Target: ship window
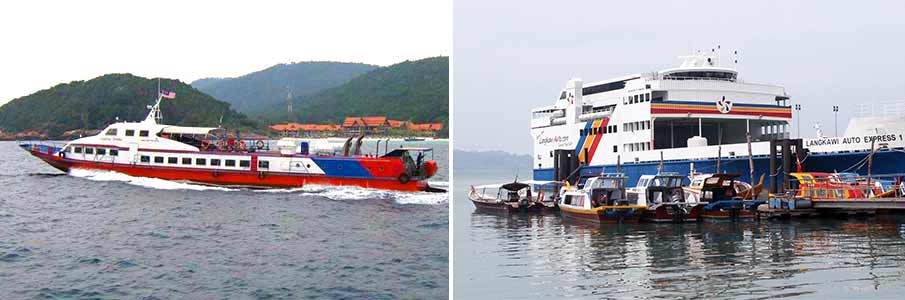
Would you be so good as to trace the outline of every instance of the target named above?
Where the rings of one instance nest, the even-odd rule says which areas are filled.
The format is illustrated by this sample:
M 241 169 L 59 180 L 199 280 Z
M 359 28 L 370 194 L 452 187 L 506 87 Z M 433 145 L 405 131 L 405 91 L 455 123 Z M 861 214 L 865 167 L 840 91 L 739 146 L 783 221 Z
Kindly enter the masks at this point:
M 109 155 L 112 156 L 118 156 L 118 149 L 110 149 L 109 151 Z
M 98 148 L 97 150 L 97 154 L 100 155 L 106 155 L 106 149 L 102 148 Z
M 149 163 L 150 161 L 150 157 L 148 156 L 143 156 L 145 155 L 141 156 L 140 157 L 140 162 L 145 163 Z
M 582 94 L 586 96 L 589 95 L 611 91 L 625 88 L 626 81 L 630 80 L 637 79 L 637 78 L 632 78 L 624 81 L 620 81 L 603 84 L 592 86 L 582 88 Z
M 94 148 L 90 148 L 86 147 L 85 150 L 85 154 L 94 154 Z
M 555 156 L 553 155 L 553 151 L 550 151 L 549 153 L 550 157 L 551 157 Z
M 206 165 L 206 159 L 204 158 L 196 158 L 195 160 L 195 164 L 198 165 Z
M 190 165 L 192 163 L 192 159 L 186 157 L 181 159 L 181 163 L 184 165 Z
M 139 136 L 143 137 L 147 137 L 149 136 L 149 132 L 146 130 L 142 130 L 139 132 Z
M 135 134 L 134 130 L 130 129 L 128 129 L 125 131 L 125 135 L 128 136 L 134 136 Z
M 267 169 L 269 169 L 269 161 L 263 160 L 258 162 L 258 168 Z
M 220 166 L 221 162 L 221 160 L 219 159 L 211 159 L 210 161 L 210 165 L 213 166 Z
M 619 152 L 618 151 L 617 145 L 614 145 L 613 148 L 613 152 L 615 153 Z
M 648 102 L 650 101 L 651 94 L 650 93 L 646 93 L 648 94 L 645 94 L 645 101 Z
M 225 160 L 225 166 L 230 167 L 234 167 L 236 164 L 235 160 Z
M 112 129 L 108 129 L 105 134 L 108 136 L 113 136 L 117 135 L 117 129 L 113 128 Z
M 250 161 L 248 160 L 242 160 L 239 162 L 239 166 L 245 168 L 250 166 Z
M 168 157 L 167 162 L 169 164 L 177 164 L 178 162 L 178 158 L 174 157 Z
M 567 95 L 566 91 L 562 91 L 561 95 L 559 99 L 566 99 L 566 95 Z
M 74 153 L 82 153 L 82 147 L 74 147 L 73 149 Z
M 162 163 L 160 164 L 164 163 L 164 157 L 155 156 L 154 159 L 154 163 Z

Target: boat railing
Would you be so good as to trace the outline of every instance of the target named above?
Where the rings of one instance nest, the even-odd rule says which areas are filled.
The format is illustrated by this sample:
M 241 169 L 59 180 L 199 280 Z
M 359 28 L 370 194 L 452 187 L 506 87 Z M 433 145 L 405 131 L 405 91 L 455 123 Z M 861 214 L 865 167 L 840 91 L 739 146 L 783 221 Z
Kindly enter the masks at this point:
M 899 100 L 895 101 L 888 101 L 873 103 L 861 103 L 856 106 L 855 113 L 855 117 L 898 117 L 905 116 L 905 100 Z

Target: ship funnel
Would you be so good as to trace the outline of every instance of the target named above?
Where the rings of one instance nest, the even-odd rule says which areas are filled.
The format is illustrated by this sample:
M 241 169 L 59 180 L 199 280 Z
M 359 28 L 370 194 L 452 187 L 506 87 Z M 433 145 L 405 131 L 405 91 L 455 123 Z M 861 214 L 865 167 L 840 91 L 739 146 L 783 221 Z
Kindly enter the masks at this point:
M 580 78 L 574 78 L 569 80 L 565 89 L 566 93 L 567 106 L 566 111 L 566 119 L 568 124 L 573 124 L 578 122 L 583 104 L 582 94 L 583 82 Z

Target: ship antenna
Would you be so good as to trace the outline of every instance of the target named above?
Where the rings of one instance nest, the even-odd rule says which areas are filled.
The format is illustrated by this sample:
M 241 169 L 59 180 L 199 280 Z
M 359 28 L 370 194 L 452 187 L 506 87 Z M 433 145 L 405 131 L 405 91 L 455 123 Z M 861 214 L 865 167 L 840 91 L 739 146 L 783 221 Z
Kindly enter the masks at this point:
M 154 105 L 152 106 L 149 105 L 148 107 L 150 110 L 146 118 L 143 122 L 152 123 L 157 123 L 162 120 L 162 115 L 160 111 L 160 104 L 162 99 L 162 95 L 160 93 L 160 80 L 158 77 L 158 91 L 157 95 L 158 97 Z

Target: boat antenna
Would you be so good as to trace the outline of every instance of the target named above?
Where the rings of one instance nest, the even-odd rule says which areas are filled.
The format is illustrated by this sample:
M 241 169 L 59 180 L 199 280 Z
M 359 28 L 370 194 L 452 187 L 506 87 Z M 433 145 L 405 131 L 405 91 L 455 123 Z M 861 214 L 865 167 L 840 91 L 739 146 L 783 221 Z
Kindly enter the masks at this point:
M 150 111 L 143 122 L 148 123 L 158 123 L 162 121 L 162 115 L 160 109 L 160 105 L 162 98 L 160 91 L 160 78 L 158 78 L 158 85 L 157 96 L 158 96 L 154 105 L 150 105 L 147 107 Z

